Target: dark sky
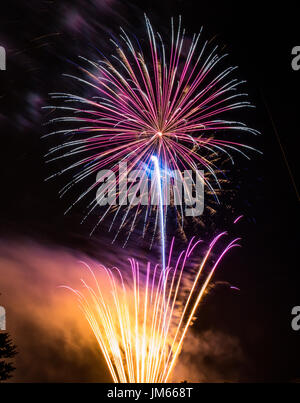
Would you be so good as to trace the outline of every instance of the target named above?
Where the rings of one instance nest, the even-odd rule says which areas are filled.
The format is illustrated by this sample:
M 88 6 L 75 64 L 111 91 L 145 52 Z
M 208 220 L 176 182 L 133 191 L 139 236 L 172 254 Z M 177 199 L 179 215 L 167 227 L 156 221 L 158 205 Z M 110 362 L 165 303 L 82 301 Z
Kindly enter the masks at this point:
M 300 279 L 298 257 L 299 200 L 291 179 L 292 172 L 296 186 L 299 182 L 298 153 L 297 148 L 300 83 L 300 73 L 291 69 L 291 49 L 299 44 L 298 21 L 299 12 L 292 3 L 286 2 L 263 8 L 261 2 L 239 2 L 227 1 L 201 2 L 193 0 L 123 1 L 109 0 L 65 2 L 61 1 L 12 1 L 6 10 L 1 7 L 0 26 L 0 44 L 7 49 L 7 71 L 0 71 L 0 122 L 1 132 L 0 165 L 1 169 L 0 228 L 2 241 L 22 247 L 29 239 L 47 248 L 63 247 L 93 256 L 101 257 L 102 248 L 109 243 L 110 236 L 101 230 L 93 239 L 88 237 L 89 227 L 80 224 L 81 212 L 79 207 L 65 217 L 64 212 L 70 199 L 59 200 L 58 191 L 64 180 L 44 182 L 52 168 L 45 164 L 43 157 L 50 145 L 42 138 L 46 118 L 40 107 L 49 103 L 48 93 L 69 87 L 60 74 L 73 69 L 71 62 L 79 55 L 90 57 L 96 49 L 107 50 L 108 32 L 115 34 L 121 25 L 139 35 L 143 30 L 143 11 L 147 13 L 159 31 L 168 32 L 170 17 L 180 14 L 189 32 L 198 31 L 203 24 L 206 37 L 213 38 L 230 53 L 230 62 L 239 66 L 239 76 L 248 81 L 245 87 L 257 109 L 246 115 L 247 123 L 262 133 L 250 143 L 264 152 L 263 156 L 253 155 L 251 161 L 240 161 L 230 175 L 236 195 L 228 210 L 224 201 L 214 220 L 209 220 L 204 232 L 212 237 L 216 230 L 225 229 L 242 237 L 243 248 L 227 257 L 221 270 L 216 276 L 217 285 L 207 298 L 193 332 L 199 335 L 214 334 L 213 342 L 201 362 L 206 371 L 213 374 L 208 380 L 220 379 L 230 370 L 235 374 L 228 380 L 259 381 L 287 381 L 300 379 L 300 332 L 293 331 L 290 324 L 292 307 L 300 304 Z M 229 358 L 221 359 L 222 354 L 214 354 L 222 342 L 220 334 L 237 341 L 239 360 L 235 356 L 234 350 L 229 342 Z M 65 362 L 66 377 L 61 370 L 57 379 L 54 375 L 50 380 L 71 381 L 69 362 Z M 230 225 L 235 214 L 244 214 L 245 218 L 237 229 Z M 50 378 L 38 376 L 38 371 L 33 372 L 33 381 L 44 381 Z M 63 361 L 58 348 L 54 353 L 61 367 Z M 242 291 L 234 292 L 224 282 L 236 285 Z M 74 381 L 80 378 L 80 364 L 74 371 Z M 23 380 L 24 359 L 18 379 Z M 95 380 L 95 375 L 89 369 L 90 377 L 83 380 Z M 16 289 L 14 303 L 18 300 L 20 289 Z M 92 357 L 85 365 L 91 367 Z

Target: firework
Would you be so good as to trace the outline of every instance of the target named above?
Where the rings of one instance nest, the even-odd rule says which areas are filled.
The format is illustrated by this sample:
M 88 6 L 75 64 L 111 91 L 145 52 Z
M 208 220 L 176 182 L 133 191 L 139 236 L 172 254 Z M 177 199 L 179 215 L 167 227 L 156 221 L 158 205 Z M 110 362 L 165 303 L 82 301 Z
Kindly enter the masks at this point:
M 71 289 L 77 296 L 81 307 L 96 337 L 114 382 L 167 382 L 174 367 L 179 354 L 186 334 L 195 316 L 197 308 L 205 293 L 218 264 L 226 253 L 237 244 L 238 239 L 229 242 L 208 270 L 209 260 L 216 244 L 226 233 L 220 233 L 211 243 L 196 271 L 192 273 L 186 271 L 187 264 L 199 241 L 191 240 L 186 249 L 180 253 L 174 265 L 171 265 L 174 241 L 172 241 L 165 273 L 158 264 L 153 268 L 149 262 L 144 272 L 140 267 L 139 262 L 134 259 L 129 259 L 131 267 L 131 276 L 127 277 L 125 271 L 121 272 L 118 268 L 109 269 L 103 266 L 94 269 L 84 262 L 92 277 L 94 285 L 90 286 L 85 280 L 81 280 L 85 291 Z
M 82 58 L 89 67 L 79 67 L 82 73 L 81 77 L 66 75 L 90 91 L 89 97 L 68 93 L 53 93 L 51 98 L 61 100 L 62 104 L 46 107 L 62 112 L 62 116 L 51 119 L 50 123 L 67 125 L 49 133 L 57 134 L 63 138 L 59 145 L 51 149 L 48 155 L 49 161 L 60 159 L 72 161 L 55 175 L 72 170 L 73 179 L 60 191 L 62 196 L 76 184 L 82 183 L 91 176 L 96 179 L 96 174 L 103 169 L 109 169 L 116 178 L 119 187 L 118 191 L 119 203 L 115 208 L 111 229 L 118 215 L 122 213 L 122 219 L 118 221 L 116 236 L 129 220 L 128 214 L 132 210 L 130 234 L 143 207 L 140 203 L 134 205 L 127 199 L 132 187 L 123 181 L 125 174 L 118 170 L 120 163 L 126 164 L 126 176 L 138 169 L 147 178 L 152 155 L 156 155 L 165 173 L 171 170 L 182 173 L 185 169 L 195 172 L 207 190 L 217 198 L 217 189 L 221 187 L 217 174 L 220 168 L 216 164 L 222 155 L 233 162 L 232 152 L 238 152 L 249 158 L 244 151 L 253 148 L 230 139 L 229 132 L 258 133 L 241 122 L 227 119 L 226 114 L 238 109 L 252 106 L 238 89 L 243 82 L 231 77 L 236 67 L 221 68 L 225 54 L 219 55 L 217 46 L 211 49 L 209 43 L 200 41 L 201 32 L 187 38 L 180 19 L 176 28 L 172 18 L 170 42 L 164 42 L 161 35 L 155 32 L 146 15 L 147 41 L 141 45 L 136 38 L 131 39 L 123 29 L 119 39 L 111 39 L 116 51 L 110 58 L 103 57 L 101 61 L 92 61 Z M 95 190 L 104 179 L 100 174 L 93 183 L 88 185 L 72 203 L 71 208 Z M 150 197 L 144 216 L 144 233 L 149 221 L 150 210 L 156 210 L 155 229 L 158 221 L 158 208 L 150 205 Z M 93 201 L 89 201 L 84 221 L 100 202 L 94 196 Z M 93 232 L 111 209 L 109 205 L 100 216 Z M 145 190 L 142 186 L 138 191 L 142 194 Z

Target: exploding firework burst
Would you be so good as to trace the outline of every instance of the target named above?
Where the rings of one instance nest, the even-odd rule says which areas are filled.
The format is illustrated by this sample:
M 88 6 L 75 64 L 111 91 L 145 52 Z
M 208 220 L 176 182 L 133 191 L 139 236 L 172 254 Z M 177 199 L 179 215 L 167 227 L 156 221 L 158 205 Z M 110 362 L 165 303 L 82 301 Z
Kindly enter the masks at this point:
M 100 171 L 108 168 L 118 184 L 118 203 L 113 209 L 109 205 L 101 213 L 92 233 L 111 210 L 114 214 L 110 229 L 117 222 L 116 236 L 130 222 L 130 234 L 133 230 L 142 210 L 144 211 L 144 234 L 149 224 L 149 217 L 153 211 L 155 232 L 158 220 L 158 209 L 149 202 L 146 207 L 140 203 L 132 203 L 128 197 L 135 181 L 134 173 L 130 185 L 122 180 L 137 169 L 148 178 L 152 155 L 157 156 L 165 176 L 170 170 L 181 173 L 185 170 L 193 172 L 204 185 L 206 190 L 218 200 L 217 191 L 220 187 L 218 160 L 223 156 L 233 161 L 233 153 L 240 153 L 249 158 L 244 152 L 252 147 L 230 140 L 230 132 L 258 133 L 242 122 L 226 119 L 226 114 L 238 109 L 251 106 L 245 98 L 246 94 L 237 91 L 242 82 L 231 77 L 236 67 L 220 68 L 225 55 L 219 55 L 217 47 L 210 49 L 208 42 L 200 44 L 201 31 L 190 39 L 186 37 L 180 18 L 177 29 L 172 22 L 170 43 L 164 42 L 160 34 L 155 32 L 146 16 L 147 41 L 141 45 L 137 39 L 131 39 L 123 29 L 119 39 L 110 39 L 115 47 L 115 54 L 96 62 L 82 58 L 90 67 L 80 67 L 82 77 L 67 76 L 89 88 L 91 97 L 67 93 L 52 93 L 52 98 L 61 100 L 61 105 L 46 107 L 62 111 L 63 115 L 52 119 L 51 123 L 68 126 L 51 132 L 63 137 L 64 141 L 51 149 L 48 155 L 49 160 L 63 159 L 71 162 L 57 174 L 74 171 L 72 179 L 61 191 L 62 196 L 76 184 L 84 183 L 91 175 L 95 180 L 92 184 L 88 184 L 72 204 L 70 208 L 93 193 L 93 200 L 87 202 L 88 206 L 84 220 L 100 204 L 95 192 L 104 177 L 96 174 Z M 143 194 L 145 181 L 140 178 L 140 186 L 135 186 L 134 191 Z M 127 164 L 124 173 L 119 170 L 120 163 Z M 183 221 L 182 207 L 175 206 Z M 116 220 L 120 213 L 123 219 Z M 191 178 L 193 185 L 196 177 Z
M 226 253 L 237 244 L 238 239 L 229 242 L 210 267 L 208 262 L 211 257 L 212 250 L 220 238 L 226 234 L 222 232 L 212 241 L 199 266 L 194 274 L 185 272 L 187 263 L 196 247 L 200 241 L 191 240 L 186 249 L 179 254 L 174 266 L 171 264 L 174 238 L 171 244 L 167 267 L 165 272 L 157 265 L 153 268 L 149 262 L 144 272 L 136 260 L 129 258 L 132 276 L 128 278 L 117 268 L 109 269 L 101 265 L 97 271 L 84 262 L 93 279 L 94 286 L 90 286 L 86 281 L 82 280 L 85 292 L 70 288 L 77 296 L 82 310 L 92 329 L 101 349 L 114 382 L 167 382 L 175 365 L 186 334 L 195 316 L 197 308 L 205 293 L 218 264 Z

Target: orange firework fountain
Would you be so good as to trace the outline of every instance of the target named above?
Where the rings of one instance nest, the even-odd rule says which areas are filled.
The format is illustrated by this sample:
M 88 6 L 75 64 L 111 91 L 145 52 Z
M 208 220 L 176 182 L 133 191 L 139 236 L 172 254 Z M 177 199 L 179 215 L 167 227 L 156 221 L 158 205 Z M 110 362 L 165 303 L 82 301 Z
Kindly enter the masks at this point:
M 167 382 L 180 352 L 184 338 L 215 270 L 223 256 L 233 247 L 237 245 L 238 238 L 227 244 L 209 271 L 205 269 L 215 243 L 226 233 L 220 233 L 211 243 L 196 272 L 188 276 L 191 280 L 191 284 L 186 284 L 188 278 L 183 275 L 187 262 L 193 251 L 200 241 L 191 240 L 186 250 L 182 251 L 176 261 L 175 265 L 171 267 L 171 259 L 174 242 L 173 238 L 165 273 L 157 265 L 152 269 L 149 262 L 144 273 L 140 268 L 139 264 L 135 259 L 130 259 L 132 276 L 128 282 L 124 275 L 116 267 L 109 269 L 103 266 L 99 266 L 96 271 L 84 262 L 93 279 L 94 287 L 89 286 L 86 281 L 81 280 L 84 286 L 83 292 L 70 288 L 77 295 L 81 307 L 95 335 L 104 356 L 114 382 Z M 105 281 L 101 276 L 101 285 L 98 276 L 98 269 L 105 277 Z

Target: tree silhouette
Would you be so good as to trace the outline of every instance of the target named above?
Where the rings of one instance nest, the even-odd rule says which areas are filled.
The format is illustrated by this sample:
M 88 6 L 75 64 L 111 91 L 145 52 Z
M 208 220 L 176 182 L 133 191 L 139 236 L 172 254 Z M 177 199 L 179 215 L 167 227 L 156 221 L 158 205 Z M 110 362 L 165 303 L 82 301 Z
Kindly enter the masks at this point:
M 0 382 L 4 381 L 12 377 L 12 372 L 16 369 L 10 361 L 17 353 L 16 347 L 13 343 L 8 333 L 0 332 Z

